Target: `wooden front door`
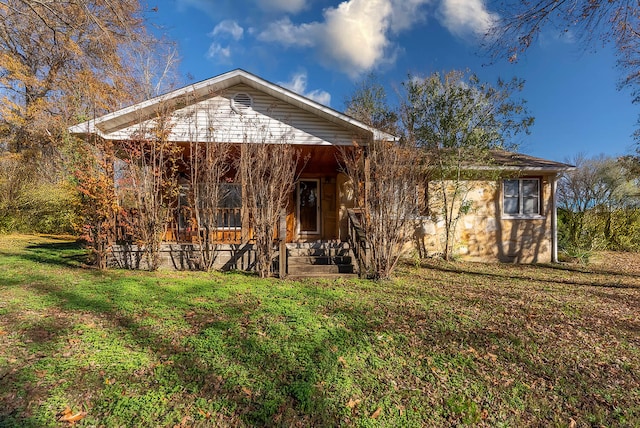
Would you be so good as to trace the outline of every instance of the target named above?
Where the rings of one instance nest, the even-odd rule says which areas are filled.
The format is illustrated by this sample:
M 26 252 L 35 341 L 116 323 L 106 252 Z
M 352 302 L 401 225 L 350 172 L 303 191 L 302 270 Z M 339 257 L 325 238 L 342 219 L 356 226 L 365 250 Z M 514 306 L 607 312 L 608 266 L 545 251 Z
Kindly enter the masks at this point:
M 297 210 L 298 224 L 298 231 L 300 235 L 315 235 L 320 234 L 320 221 L 321 217 L 320 212 L 320 181 L 316 179 L 305 179 L 299 181 L 298 186 Z

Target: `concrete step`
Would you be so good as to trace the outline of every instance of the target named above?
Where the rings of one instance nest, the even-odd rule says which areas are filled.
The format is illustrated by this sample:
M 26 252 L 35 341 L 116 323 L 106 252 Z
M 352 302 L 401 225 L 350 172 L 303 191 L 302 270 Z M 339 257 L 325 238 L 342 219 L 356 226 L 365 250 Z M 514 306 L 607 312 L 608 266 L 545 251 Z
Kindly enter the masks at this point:
M 350 264 L 328 265 L 315 265 L 307 264 L 291 265 L 290 263 L 288 271 L 288 276 L 299 276 L 320 275 L 343 274 L 354 274 L 354 266 Z
M 349 243 L 344 242 L 319 241 L 321 242 L 296 243 L 287 244 L 288 255 L 296 257 L 301 256 L 345 256 L 349 255 L 350 250 Z
M 352 257 L 344 255 L 336 256 L 314 256 L 305 255 L 301 256 L 289 256 L 288 261 L 289 266 L 316 265 L 348 265 L 352 264 Z
M 285 278 L 292 280 L 298 280 L 310 278 L 336 279 L 357 279 L 358 275 L 354 273 L 326 274 L 328 273 L 303 273 L 299 274 L 290 274 Z
M 356 276 L 350 247 L 348 243 L 336 241 L 315 241 L 317 242 L 294 243 L 287 244 L 288 262 L 288 278 L 318 277 L 333 278 Z

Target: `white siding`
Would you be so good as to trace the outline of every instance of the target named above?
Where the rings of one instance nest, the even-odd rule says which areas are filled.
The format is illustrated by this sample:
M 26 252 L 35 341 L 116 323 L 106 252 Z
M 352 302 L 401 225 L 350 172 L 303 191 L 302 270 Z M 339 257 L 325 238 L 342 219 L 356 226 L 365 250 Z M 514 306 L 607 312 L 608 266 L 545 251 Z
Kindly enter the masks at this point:
M 221 94 L 206 98 L 193 104 L 186 100 L 187 106 L 176 110 L 172 116 L 172 125 L 171 140 L 180 142 L 197 141 L 211 141 L 236 143 L 249 142 L 261 142 L 270 143 L 285 142 L 295 144 L 320 145 L 349 145 L 360 138 L 349 130 L 245 85 L 236 85 L 226 90 Z M 153 129 L 154 120 L 147 120 L 139 124 L 132 125 L 106 135 L 107 138 L 121 140 L 128 139 L 141 131 Z M 247 93 L 253 98 L 253 105 L 251 109 L 245 110 L 240 114 L 231 109 L 231 99 L 238 93 Z

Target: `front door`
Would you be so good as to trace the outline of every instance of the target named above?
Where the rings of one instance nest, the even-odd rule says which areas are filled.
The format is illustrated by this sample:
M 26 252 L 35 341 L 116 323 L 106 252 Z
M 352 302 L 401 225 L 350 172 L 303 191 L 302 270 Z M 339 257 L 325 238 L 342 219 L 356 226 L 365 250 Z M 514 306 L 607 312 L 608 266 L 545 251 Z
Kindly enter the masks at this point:
M 298 222 L 299 234 L 303 235 L 320 234 L 320 181 L 313 179 L 299 180 L 298 187 Z

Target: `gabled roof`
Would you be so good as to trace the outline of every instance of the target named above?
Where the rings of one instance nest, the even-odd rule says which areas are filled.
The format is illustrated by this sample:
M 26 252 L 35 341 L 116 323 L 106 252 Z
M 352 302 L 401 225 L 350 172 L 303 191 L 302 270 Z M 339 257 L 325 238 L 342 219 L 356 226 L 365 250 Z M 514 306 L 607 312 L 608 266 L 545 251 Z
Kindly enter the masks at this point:
M 159 105 L 181 107 L 186 94 L 192 100 L 200 100 L 209 96 L 214 93 L 219 93 L 235 85 L 243 84 L 262 92 L 335 124 L 360 133 L 370 134 L 373 140 L 398 140 L 393 136 L 373 128 L 353 118 L 280 86 L 267 81 L 242 69 L 237 69 L 209 79 L 187 86 L 148 100 L 116 111 L 95 119 L 70 127 L 69 132 L 73 134 L 97 134 L 104 137 L 110 133 L 134 124 L 142 118 L 149 118 L 153 116 Z
M 472 151 L 468 153 L 463 154 L 461 161 L 462 169 L 469 171 L 499 171 L 521 173 L 550 173 L 554 174 L 575 169 L 572 165 L 514 152 L 507 151 L 502 149 L 491 149 L 485 154 L 481 154 Z M 440 149 L 445 156 L 449 155 L 456 158 L 456 150 L 452 149 Z M 433 157 L 438 156 L 435 154 L 427 151 L 427 157 Z
M 537 172 L 559 172 L 571 170 L 575 168 L 574 166 L 564 163 L 544 159 L 528 155 L 501 150 L 492 150 L 490 154 L 491 159 L 496 166 L 502 170 L 526 171 Z

